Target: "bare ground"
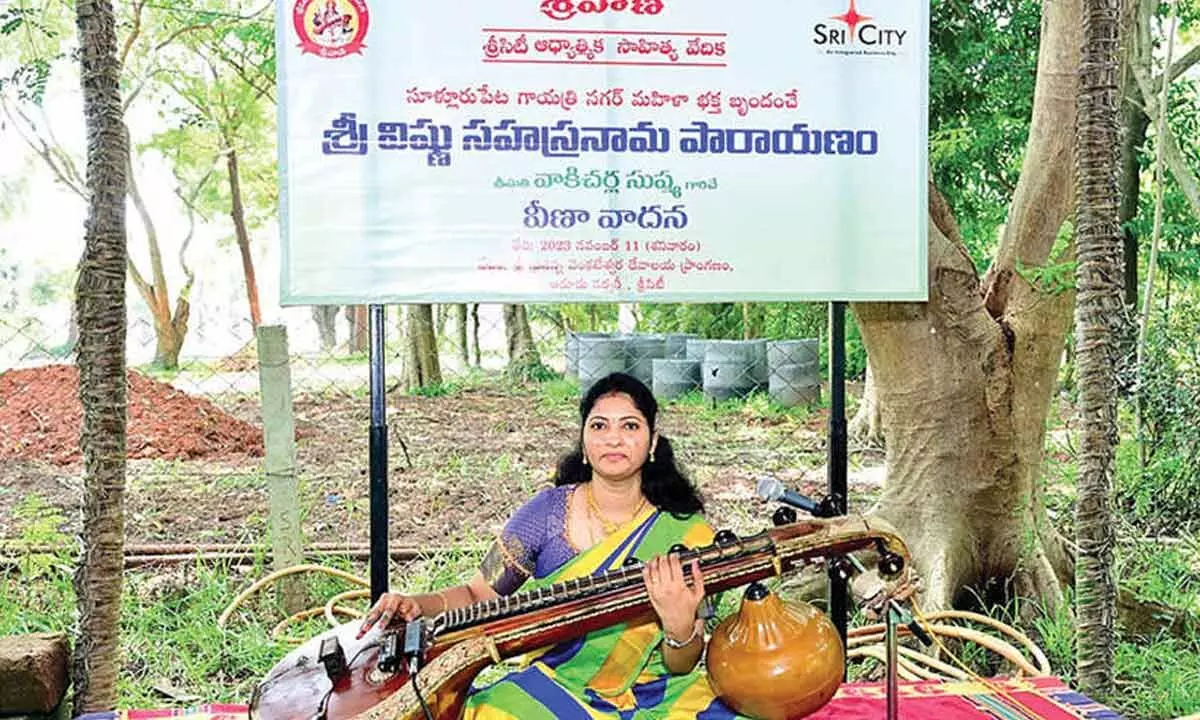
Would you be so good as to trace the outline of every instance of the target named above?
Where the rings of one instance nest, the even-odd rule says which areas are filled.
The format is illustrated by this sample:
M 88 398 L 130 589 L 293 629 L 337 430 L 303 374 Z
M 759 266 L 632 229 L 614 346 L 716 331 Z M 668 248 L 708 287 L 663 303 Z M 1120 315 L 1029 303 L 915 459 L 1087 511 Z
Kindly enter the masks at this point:
M 442 397 L 392 396 L 388 406 L 390 536 L 395 547 L 431 547 L 481 540 L 494 534 L 517 505 L 549 481 L 557 458 L 574 440 L 577 425 L 574 399 L 550 399 L 535 389 L 472 388 Z M 756 477 L 770 472 L 809 496 L 823 495 L 826 411 L 791 415 L 755 412 L 749 405 L 740 411 L 717 411 L 693 404 L 671 404 L 662 412 L 660 430 L 672 439 L 683 465 L 700 487 L 713 524 L 745 533 L 768 526 L 771 509 L 754 497 Z M 266 537 L 268 501 L 261 457 L 218 460 L 129 460 L 127 494 L 127 543 L 260 542 Z M 309 542 L 362 543 L 368 541 L 368 403 L 366 398 L 337 394 L 297 398 L 298 456 L 303 532 Z M 27 538 L 36 521 L 28 499 L 34 495 L 66 516 L 61 532 L 76 533 L 82 484 L 80 464 L 61 466 L 38 461 L 9 459 L 0 465 L 0 539 Z M 244 396 L 213 401 L 235 416 L 258 425 L 257 402 Z M 872 480 L 851 487 L 851 510 L 866 510 L 876 493 Z M 879 464 L 880 456 L 852 454 L 851 464 Z

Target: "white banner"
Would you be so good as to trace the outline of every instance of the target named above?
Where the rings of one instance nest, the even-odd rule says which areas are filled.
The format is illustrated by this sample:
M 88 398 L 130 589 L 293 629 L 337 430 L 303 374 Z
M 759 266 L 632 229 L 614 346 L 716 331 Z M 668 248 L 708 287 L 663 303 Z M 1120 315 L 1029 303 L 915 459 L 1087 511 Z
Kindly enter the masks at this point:
M 713 0 L 281 0 L 278 7 L 283 304 L 439 302 L 926 300 L 928 2 L 924 0 L 762 0 L 738 4 Z

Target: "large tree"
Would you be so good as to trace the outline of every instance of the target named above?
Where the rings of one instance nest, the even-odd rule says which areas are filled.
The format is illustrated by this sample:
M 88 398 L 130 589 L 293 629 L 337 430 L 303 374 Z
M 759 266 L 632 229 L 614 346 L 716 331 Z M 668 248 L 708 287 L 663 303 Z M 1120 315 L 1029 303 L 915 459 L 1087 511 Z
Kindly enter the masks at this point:
M 123 579 L 126 390 L 125 371 L 125 329 L 126 238 L 125 215 L 127 149 L 119 84 L 120 70 L 112 4 L 107 0 L 79 0 L 76 9 L 87 142 L 86 185 L 88 200 L 85 245 L 77 283 L 76 304 L 79 333 L 78 346 L 79 392 L 83 410 L 81 441 L 84 459 L 83 552 L 75 578 L 80 624 L 74 655 L 75 714 L 115 709 L 117 697 L 117 673 L 120 666 L 119 616 Z
M 987 598 L 1034 597 L 1055 604 L 1075 575 L 1072 559 L 1050 523 L 1044 507 L 1041 475 L 1046 419 L 1074 309 L 1075 231 L 1069 220 L 1074 206 L 1074 129 L 1082 31 L 1081 0 L 1048 0 L 1041 4 L 1037 63 L 1024 152 L 1010 153 L 1018 132 L 1011 115 L 1031 93 L 1013 92 L 1030 73 L 1006 72 L 1007 86 L 980 74 L 997 63 L 1021 63 L 1023 30 L 1037 27 L 1024 17 L 1028 3 L 983 1 L 935 4 L 934 45 L 942 53 L 930 62 L 935 99 L 930 112 L 949 109 L 969 122 L 957 128 L 943 116 L 934 117 L 942 131 L 931 138 L 932 174 L 928 244 L 930 301 L 896 304 L 859 303 L 853 306 L 871 362 L 886 443 L 888 480 L 877 510 L 906 533 L 926 579 L 928 602 L 944 606 L 975 592 Z M 1154 76 L 1150 53 L 1135 51 L 1126 69 L 1137 81 L 1151 120 L 1158 114 L 1153 88 L 1200 60 L 1200 52 L 1190 52 Z M 1007 214 L 994 252 L 984 252 L 993 227 L 986 211 L 991 195 L 1010 186 L 1007 158 L 1015 158 Z M 1190 203 L 1197 187 L 1170 132 L 1162 136 L 1169 168 Z M 1159 0 L 1139 0 L 1138 48 L 1151 48 L 1152 16 Z M 987 33 L 996 23 L 980 25 L 978 15 L 1004 14 L 1003 32 Z M 980 92 L 990 113 L 975 116 Z M 960 207 L 969 220 L 961 229 L 953 211 Z M 978 132 L 976 120 L 999 119 Z M 959 59 L 947 63 L 946 48 Z
M 1075 243 L 1067 221 L 1073 205 L 1075 91 L 1081 44 L 1080 0 L 1047 0 L 1043 5 L 1038 65 L 1028 139 L 999 246 L 986 273 L 978 273 L 949 205 L 935 186 L 929 186 L 929 301 L 922 303 L 861 303 L 853 305 L 871 361 L 880 403 L 888 479 L 877 510 L 906 536 L 925 579 L 927 604 L 945 606 L 975 588 L 987 595 L 995 588 L 1057 602 L 1072 574 L 1070 558 L 1046 515 L 1040 479 L 1047 413 L 1074 303 L 1069 263 Z

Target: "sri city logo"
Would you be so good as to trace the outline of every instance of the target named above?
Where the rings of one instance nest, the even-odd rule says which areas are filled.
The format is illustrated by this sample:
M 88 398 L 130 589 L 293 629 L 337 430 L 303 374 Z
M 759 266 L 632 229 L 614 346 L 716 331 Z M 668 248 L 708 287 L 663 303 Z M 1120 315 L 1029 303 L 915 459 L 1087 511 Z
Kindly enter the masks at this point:
M 821 22 L 814 26 L 814 44 L 821 46 L 843 47 L 856 45 L 877 48 L 897 48 L 903 45 L 908 31 L 894 28 L 885 28 L 872 21 L 873 17 L 860 14 L 857 10 L 855 0 L 850 0 L 848 9 L 844 13 L 830 18 L 838 23 L 832 24 Z

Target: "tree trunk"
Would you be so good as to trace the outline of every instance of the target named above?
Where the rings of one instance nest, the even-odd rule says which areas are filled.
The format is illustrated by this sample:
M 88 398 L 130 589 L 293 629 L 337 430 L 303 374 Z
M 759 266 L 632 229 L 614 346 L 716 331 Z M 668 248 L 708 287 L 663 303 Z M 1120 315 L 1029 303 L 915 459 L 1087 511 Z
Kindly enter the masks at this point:
M 75 292 L 79 336 L 77 362 L 83 415 L 80 439 L 84 458 L 83 553 L 74 578 L 80 633 L 73 653 L 74 715 L 116 708 L 118 671 L 121 665 L 119 626 L 123 579 L 124 505 L 127 402 L 125 368 L 126 315 L 125 294 L 127 255 L 125 217 L 127 139 L 123 126 L 114 17 L 110 0 L 79 0 L 76 6 L 84 111 L 88 138 L 86 184 L 89 194 L 84 250 Z
M 929 263 L 929 302 L 854 304 L 878 390 L 886 452 L 887 481 L 877 511 L 907 539 L 925 586 L 925 605 L 945 607 L 977 588 L 986 598 L 1001 592 L 1041 598 L 1051 607 L 1062 600 L 1062 584 L 1071 578 L 1071 562 L 1048 519 L 1038 481 L 1043 459 L 1045 423 L 1074 302 L 1072 289 L 1032 286 L 1016 269 L 1046 266 L 1071 204 L 1076 73 L 1080 62 L 1080 0 L 1065 0 L 1044 3 L 1036 90 L 1024 164 L 994 263 L 982 284 L 943 197 L 930 186 Z
M 470 360 L 468 340 L 468 304 L 457 304 L 456 341 L 461 359 L 464 367 L 470 365 Z
M 320 341 L 321 351 L 329 351 L 336 347 L 337 342 L 336 323 L 339 306 L 333 305 L 317 305 L 311 307 L 312 317 L 318 328 Z
M 413 390 L 442 382 L 433 318 L 432 305 L 411 305 L 407 307 L 407 326 L 406 339 L 408 347 L 408 354 L 404 381 L 407 390 Z
M 178 368 L 181 349 L 186 337 L 190 313 L 190 303 L 185 299 L 181 297 L 178 301 L 174 318 L 169 315 L 162 317 L 155 313 L 154 320 L 156 339 L 156 351 L 152 365 L 165 369 L 174 369 Z
M 1139 279 L 1139 237 L 1131 225 L 1139 213 L 1140 183 L 1141 178 L 1140 157 L 1146 141 L 1150 120 L 1144 109 L 1144 101 L 1133 72 L 1127 68 L 1122 74 L 1124 78 L 1121 92 L 1120 121 L 1122 130 L 1118 182 L 1119 199 L 1118 222 L 1122 230 L 1123 256 L 1124 311 L 1119 314 L 1121 327 L 1118 337 L 1118 388 L 1125 395 L 1136 391 L 1137 326 Z M 1132 62 L 1138 13 L 1132 11 L 1121 34 L 1128 39 L 1126 45 L 1126 63 Z
M 866 369 L 863 393 L 853 418 L 850 422 L 848 428 L 848 434 L 851 439 L 863 444 L 879 447 L 884 446 L 884 439 L 882 431 L 882 418 L 876 384 L 870 358 L 868 358 Z
M 194 277 L 185 267 L 186 281 L 177 298 L 175 313 L 170 310 L 170 291 L 166 279 L 156 226 L 139 189 L 133 169 L 132 155 L 127 152 L 125 159 L 126 181 L 129 197 L 145 231 L 150 264 L 151 278 L 149 282 L 145 280 L 127 254 L 126 263 L 130 278 L 145 302 L 152 316 L 156 335 L 156 353 L 153 364 L 164 369 L 176 369 L 182 346 L 187 334 L 190 311 L 189 295 Z M 127 128 L 123 128 L 124 140 L 128 149 L 129 137 Z
M 226 154 L 228 175 L 231 197 L 231 216 L 240 253 L 249 307 L 252 328 L 257 329 L 261 324 L 261 314 L 253 258 L 251 252 L 240 185 L 237 152 L 231 148 Z
M 1118 217 L 1119 197 L 1115 180 L 1119 142 L 1117 107 L 1117 56 L 1119 0 L 1085 0 L 1084 5 L 1084 39 L 1078 91 L 1076 204 L 1078 262 L 1077 273 L 1078 302 L 1075 315 L 1080 419 L 1080 458 L 1075 522 L 1077 546 L 1075 587 L 1078 630 L 1076 650 L 1077 681 L 1082 692 L 1104 700 L 1112 693 L 1115 640 L 1114 623 L 1116 596 L 1112 565 L 1114 541 L 1111 489 L 1118 432 L 1116 421 L 1115 334 L 1118 329 L 1122 307 L 1122 241 Z
M 1138 216 L 1140 190 L 1140 170 L 1139 155 L 1145 143 L 1150 120 L 1142 108 L 1142 99 L 1131 72 L 1125 82 L 1121 118 L 1122 129 L 1119 186 L 1120 195 L 1119 222 L 1124 231 L 1123 246 L 1125 302 L 1128 307 L 1136 308 L 1138 304 L 1138 256 L 1139 238 L 1127 225 Z
M 479 304 L 476 303 L 471 306 L 472 327 L 473 349 L 473 363 L 476 368 L 481 368 L 480 322 L 479 311 Z
M 76 300 L 72 296 L 69 310 L 70 316 L 68 332 L 68 336 L 62 350 L 62 355 L 65 357 L 74 353 L 79 340 L 79 335 L 78 320 L 76 310 Z
M 349 338 L 349 353 L 364 353 L 369 351 L 369 318 L 368 307 L 364 305 L 353 305 L 345 307 L 345 314 L 350 327 Z
M 526 381 L 535 378 L 542 364 L 533 339 L 532 332 L 524 305 L 511 305 L 505 304 L 503 309 L 508 355 L 508 364 L 505 372 L 509 377 L 521 381 Z

